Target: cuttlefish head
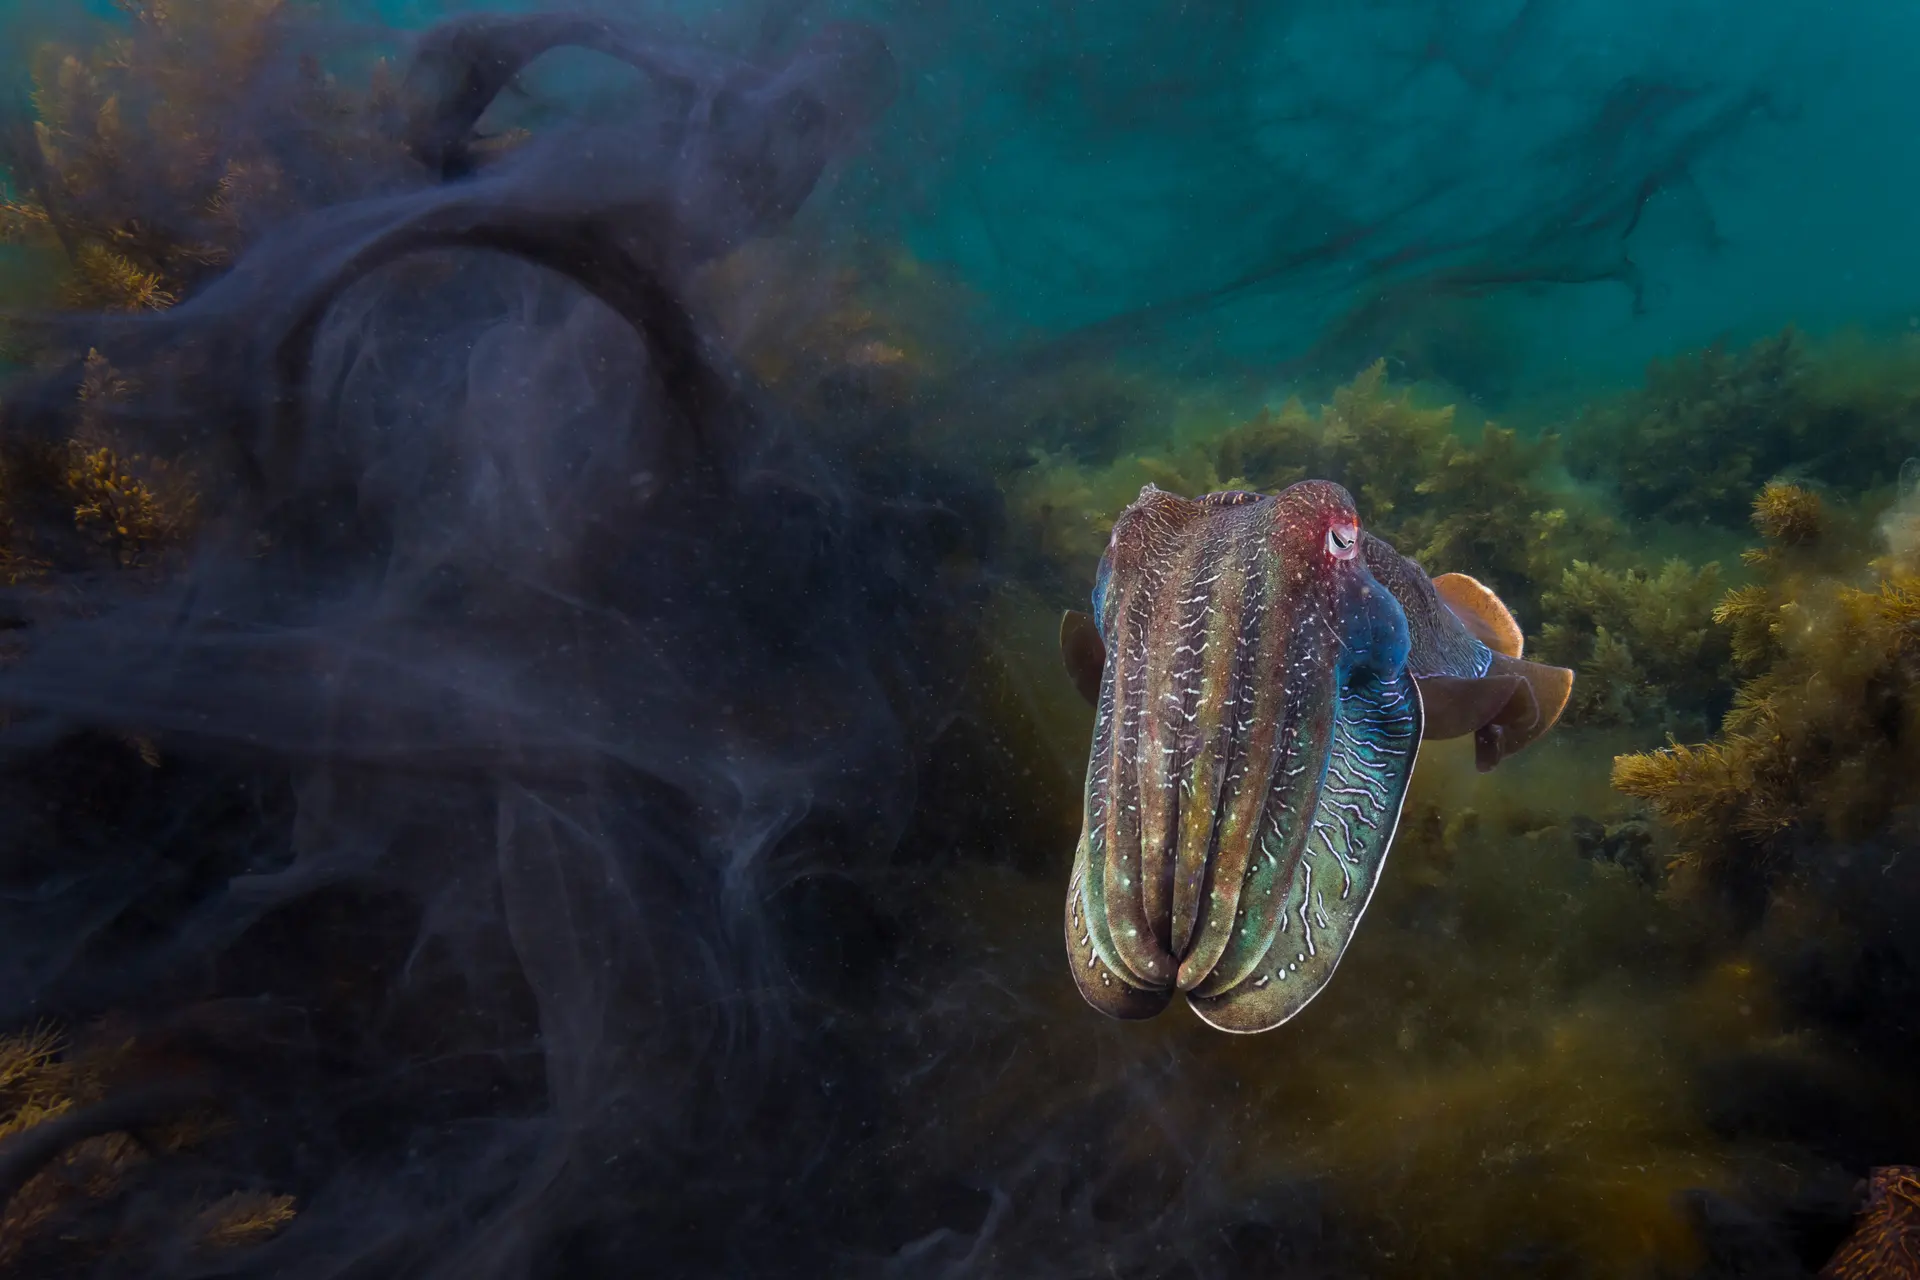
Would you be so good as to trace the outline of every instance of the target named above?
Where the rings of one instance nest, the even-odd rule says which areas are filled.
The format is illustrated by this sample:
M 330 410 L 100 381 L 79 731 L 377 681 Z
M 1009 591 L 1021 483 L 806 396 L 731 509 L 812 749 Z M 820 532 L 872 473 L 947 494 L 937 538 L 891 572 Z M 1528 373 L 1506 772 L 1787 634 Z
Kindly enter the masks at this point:
M 1408 638 L 1407 666 L 1419 687 L 1425 707 L 1424 740 L 1474 736 L 1477 766 L 1485 773 L 1539 739 L 1555 725 L 1569 702 L 1574 672 L 1523 658 L 1524 634 L 1495 592 L 1473 577 L 1456 571 L 1429 578 L 1421 566 L 1363 528 L 1344 489 L 1324 482 L 1305 482 L 1280 495 L 1297 514 L 1289 529 L 1295 562 L 1311 563 L 1314 539 L 1349 607 L 1339 612 L 1354 625 L 1371 617 L 1370 610 L 1351 607 L 1368 585 L 1384 586 L 1400 606 Z M 1061 622 L 1060 641 L 1068 675 L 1089 704 L 1096 704 L 1106 656 L 1104 610 L 1117 560 L 1125 574 L 1148 571 L 1142 560 L 1157 550 L 1142 533 L 1158 524 L 1163 537 L 1169 503 L 1199 507 L 1239 505 L 1262 497 L 1242 491 L 1209 494 L 1191 504 L 1150 487 L 1119 524 L 1098 572 L 1091 614 L 1067 610 Z M 1356 587 L 1357 575 L 1338 573 L 1337 566 L 1358 563 L 1365 566 L 1369 581 Z M 1161 507 L 1159 522 L 1144 518 L 1154 505 Z M 1341 652 L 1357 654 L 1366 644 L 1352 643 Z M 1122 538 L 1129 516 L 1135 523 Z

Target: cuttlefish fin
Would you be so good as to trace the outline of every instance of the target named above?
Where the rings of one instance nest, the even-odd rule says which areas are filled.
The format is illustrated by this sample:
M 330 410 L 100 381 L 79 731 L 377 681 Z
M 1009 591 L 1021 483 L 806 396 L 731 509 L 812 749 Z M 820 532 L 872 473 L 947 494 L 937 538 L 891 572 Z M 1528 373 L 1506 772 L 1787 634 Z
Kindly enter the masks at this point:
M 1063 613 L 1060 629 L 1060 645 L 1066 669 L 1076 688 L 1090 705 L 1097 705 L 1106 656 L 1105 645 L 1095 620 L 1087 613 L 1069 610 Z
M 1571 694 L 1573 671 L 1496 654 L 1488 674 L 1478 679 L 1435 675 L 1417 679 L 1426 712 L 1423 739 L 1442 739 L 1474 734 L 1477 766 L 1484 773 L 1547 733 L 1559 719 Z
M 1523 655 L 1524 639 L 1519 626 L 1505 605 L 1493 591 L 1471 576 L 1458 573 L 1447 573 L 1431 579 L 1439 598 L 1473 635 L 1497 654 L 1517 660 Z
M 1517 676 L 1521 682 L 1499 713 L 1475 732 L 1476 768 L 1485 773 L 1548 732 L 1557 722 L 1569 699 L 1575 673 L 1570 670 L 1496 655 L 1488 677 Z
M 1423 739 L 1436 740 L 1459 737 L 1472 733 L 1495 721 L 1525 683 L 1515 674 L 1477 678 L 1438 675 L 1418 677 L 1416 681 L 1425 710 Z

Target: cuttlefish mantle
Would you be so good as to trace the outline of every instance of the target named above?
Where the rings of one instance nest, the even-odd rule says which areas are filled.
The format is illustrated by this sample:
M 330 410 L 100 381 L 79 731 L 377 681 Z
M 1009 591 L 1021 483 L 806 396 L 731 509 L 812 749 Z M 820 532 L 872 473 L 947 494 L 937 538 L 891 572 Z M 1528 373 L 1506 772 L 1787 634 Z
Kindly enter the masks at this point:
M 1546 734 L 1566 707 L 1574 673 L 1524 659 L 1521 630 L 1494 592 L 1462 573 L 1434 578 L 1361 526 L 1349 493 L 1328 481 L 1303 481 L 1274 496 L 1231 490 L 1187 500 L 1149 485 L 1117 521 L 1096 578 L 1091 613 L 1068 612 L 1060 632 L 1068 674 L 1096 711 L 1083 818 L 1066 904 L 1066 939 L 1076 984 L 1092 1006 L 1119 1019 L 1154 1017 L 1181 991 L 1204 1021 L 1227 1032 L 1265 1032 L 1293 1017 L 1327 985 L 1377 886 L 1421 740 L 1473 735 L 1478 767 L 1485 772 Z

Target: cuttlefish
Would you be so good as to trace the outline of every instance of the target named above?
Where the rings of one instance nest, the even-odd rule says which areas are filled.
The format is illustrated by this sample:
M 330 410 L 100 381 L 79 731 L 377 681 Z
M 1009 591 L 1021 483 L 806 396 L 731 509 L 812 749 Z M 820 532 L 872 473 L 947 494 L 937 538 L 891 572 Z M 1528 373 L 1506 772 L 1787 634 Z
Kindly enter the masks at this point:
M 1119 1019 L 1154 1017 L 1181 991 L 1203 1020 L 1222 1030 L 1252 1034 L 1288 1021 L 1326 987 L 1374 892 L 1396 828 L 1420 741 L 1473 735 L 1478 768 L 1488 770 L 1545 734 L 1566 706 L 1574 673 L 1522 659 L 1522 632 L 1494 592 L 1462 573 L 1434 578 L 1361 526 L 1351 495 L 1333 482 L 1304 481 L 1276 495 L 1227 490 L 1188 500 L 1149 485 L 1117 521 L 1096 577 L 1091 614 L 1068 612 L 1060 636 L 1069 674 L 1097 712 L 1085 790 L 1083 825 L 1067 894 L 1066 939 L 1076 984 L 1094 1008 Z

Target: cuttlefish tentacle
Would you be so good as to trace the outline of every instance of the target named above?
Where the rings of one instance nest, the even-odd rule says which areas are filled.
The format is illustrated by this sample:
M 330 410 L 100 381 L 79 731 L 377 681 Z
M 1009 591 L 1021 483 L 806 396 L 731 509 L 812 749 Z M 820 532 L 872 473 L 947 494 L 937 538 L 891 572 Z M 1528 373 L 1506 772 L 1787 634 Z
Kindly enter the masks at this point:
M 1065 927 L 1076 983 L 1093 1006 L 1117 1018 L 1154 1017 L 1181 990 L 1204 1020 L 1227 1031 L 1258 1032 L 1286 1022 L 1327 985 L 1371 899 L 1394 835 L 1420 740 L 1473 734 L 1482 770 L 1532 743 L 1559 718 L 1573 673 L 1522 660 L 1519 627 L 1489 589 L 1462 574 L 1435 580 L 1383 541 L 1363 533 L 1346 490 L 1315 480 L 1270 497 L 1235 490 L 1190 501 L 1148 486 L 1117 522 L 1096 578 L 1092 614 L 1068 613 L 1060 639 L 1070 676 L 1097 709 L 1081 831 L 1068 893 Z
M 1254 662 L 1253 704 L 1239 735 L 1246 745 L 1248 766 L 1235 781 L 1211 866 L 1207 916 L 1179 973 L 1181 988 L 1201 997 L 1237 982 L 1257 962 L 1285 921 L 1281 915 L 1287 884 L 1295 872 L 1308 831 L 1304 816 L 1323 774 L 1336 708 L 1331 673 L 1323 659 L 1327 645 L 1320 623 L 1331 606 L 1313 575 L 1298 574 L 1274 554 L 1267 563 L 1260 613 L 1264 620 L 1294 619 L 1290 627 L 1268 625 Z
M 1121 961 L 1112 940 L 1105 892 L 1108 842 L 1113 836 L 1111 821 L 1116 736 L 1121 718 L 1115 711 L 1119 694 L 1118 663 L 1103 659 L 1104 672 L 1098 679 L 1096 728 L 1083 813 L 1083 827 L 1069 886 L 1066 923 L 1067 945 L 1076 982 L 1089 1004 L 1118 1019 L 1141 1019 L 1157 1015 L 1171 999 L 1172 991 L 1145 986 Z

